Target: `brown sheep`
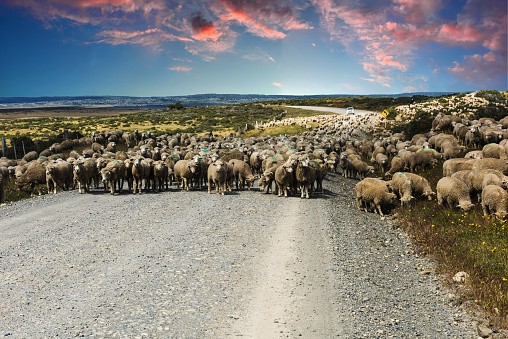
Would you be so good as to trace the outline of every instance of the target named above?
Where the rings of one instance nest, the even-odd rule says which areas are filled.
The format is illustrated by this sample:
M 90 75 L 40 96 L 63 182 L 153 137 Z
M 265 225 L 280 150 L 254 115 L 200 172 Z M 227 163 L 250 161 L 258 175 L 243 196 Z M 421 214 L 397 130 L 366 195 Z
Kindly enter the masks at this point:
M 162 160 L 158 160 L 153 162 L 153 170 L 154 184 L 153 184 L 155 192 L 164 191 L 168 189 L 169 189 L 168 167 Z
M 144 181 L 145 187 L 145 191 L 150 191 L 150 178 L 152 169 L 149 163 L 142 157 L 137 157 L 134 161 L 132 165 L 133 189 L 133 194 L 137 193 L 141 194 L 142 190 L 142 185 Z
M 254 181 L 258 179 L 257 176 L 254 176 L 248 164 L 242 160 L 234 159 L 229 160 L 229 164 L 233 166 L 233 173 L 235 178 L 236 184 L 237 189 L 243 190 L 246 183 L 249 191 L 254 183 Z
M 52 192 L 56 194 L 57 192 L 57 186 L 61 186 L 65 190 L 70 189 L 73 185 L 73 169 L 71 164 L 66 161 L 58 161 L 54 162 L 50 162 L 46 167 L 46 178 L 48 193 Z
M 123 161 L 117 160 L 113 160 L 106 165 L 101 171 L 102 179 L 106 188 L 109 183 L 110 187 L 110 193 L 113 195 L 116 191 L 116 187 L 118 184 L 118 192 L 121 193 L 122 191 L 125 175 L 125 166 Z
M 36 185 L 45 184 L 47 183 L 46 178 L 46 170 L 45 165 L 41 162 L 37 161 L 33 161 L 28 165 L 27 169 L 23 175 L 15 180 L 15 183 L 20 191 L 25 185 L 30 185 L 31 189 L 31 194 L 34 195 L 34 189 Z M 40 187 L 38 187 L 38 194 L 41 195 Z
M 309 191 L 311 191 L 311 187 L 315 180 L 316 176 L 315 169 L 310 165 L 310 161 L 307 155 L 303 155 L 305 156 L 300 157 L 296 170 L 296 180 L 301 193 L 301 198 L 305 198 L 309 199 Z
M 279 197 L 283 195 L 283 193 L 286 198 L 288 195 L 288 189 L 291 193 L 291 188 L 293 181 L 293 168 L 291 164 L 287 162 L 282 165 L 276 168 L 275 173 L 275 180 Z

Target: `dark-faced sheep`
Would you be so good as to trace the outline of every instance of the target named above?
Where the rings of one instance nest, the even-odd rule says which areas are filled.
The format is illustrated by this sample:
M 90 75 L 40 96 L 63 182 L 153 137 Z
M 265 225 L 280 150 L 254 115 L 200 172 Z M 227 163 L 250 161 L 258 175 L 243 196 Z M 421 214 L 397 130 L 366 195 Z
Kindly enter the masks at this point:
M 465 183 L 455 178 L 447 177 L 443 177 L 438 181 L 437 186 L 437 200 L 439 205 L 444 205 L 445 203 L 451 208 L 459 207 L 465 214 L 474 206 L 471 201 L 468 187 Z
M 496 185 L 488 185 L 483 189 L 482 196 L 482 208 L 484 213 L 484 217 L 488 217 L 490 214 L 495 213 L 497 218 L 501 220 L 505 219 L 508 211 L 508 193 L 502 188 Z

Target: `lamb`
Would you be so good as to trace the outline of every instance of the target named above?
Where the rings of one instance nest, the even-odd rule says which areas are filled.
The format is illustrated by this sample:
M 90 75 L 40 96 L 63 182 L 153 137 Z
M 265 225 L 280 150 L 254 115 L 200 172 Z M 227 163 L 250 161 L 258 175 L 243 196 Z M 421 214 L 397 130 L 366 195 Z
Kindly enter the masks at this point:
M 293 168 L 291 164 L 287 162 L 282 165 L 278 167 L 275 172 L 275 180 L 279 198 L 283 193 L 286 198 L 288 195 L 288 190 L 291 191 L 291 187 L 293 183 Z
M 352 161 L 352 163 L 353 171 L 360 176 L 360 180 L 364 179 L 367 175 L 373 175 L 375 171 L 373 166 L 369 166 L 368 164 L 361 160 L 356 159 Z
M 385 176 L 389 176 L 395 174 L 393 173 L 399 172 L 404 170 L 405 165 L 401 157 L 400 156 L 396 156 L 392 158 L 391 163 L 391 167 L 389 171 L 385 173 Z
M 46 179 L 48 191 L 49 192 L 57 193 L 57 186 L 60 185 L 65 191 L 72 187 L 73 183 L 73 169 L 71 164 L 65 161 L 56 161 L 54 162 L 50 162 L 46 167 Z
M 438 205 L 444 205 L 445 201 L 450 208 L 458 207 L 462 209 L 465 214 L 474 206 L 471 201 L 469 194 L 469 190 L 467 185 L 461 181 L 455 178 L 447 177 L 443 177 L 438 181 L 437 186 L 437 197 Z
M 110 187 L 110 193 L 113 195 L 116 191 L 116 187 L 118 184 L 118 192 L 121 193 L 122 191 L 125 175 L 125 166 L 123 161 L 117 160 L 113 160 L 106 165 L 106 167 L 102 168 L 101 171 L 102 179 L 106 188 L 109 183 Z
M 388 192 L 386 185 L 370 181 L 366 178 L 358 183 L 355 187 L 355 197 L 357 208 L 361 211 L 368 211 L 368 207 L 373 207 L 375 213 L 377 213 L 381 216 L 384 216 L 383 210 L 387 211 L 396 205 L 397 201 L 397 196 L 393 193 Z
M 474 170 L 479 169 L 487 168 L 494 169 L 501 172 L 506 175 L 508 175 L 508 161 L 503 159 L 485 158 L 484 159 L 480 159 L 475 162 L 472 169 Z
M 483 184 L 484 177 L 488 174 L 492 174 L 497 176 L 503 183 L 508 183 L 508 177 L 504 175 L 500 172 L 496 170 L 490 169 L 485 169 L 474 170 L 466 177 L 466 183 L 469 189 L 469 193 L 471 197 L 477 196 L 479 204 L 481 201 L 481 195 Z
M 328 172 L 334 169 L 334 162 L 330 160 L 329 160 L 319 166 L 319 170 L 317 171 L 316 172 L 316 190 L 320 192 L 324 191 L 323 190 L 322 186 L 322 182 Z
M 497 218 L 501 220 L 506 218 L 507 213 L 508 209 L 508 193 L 502 188 L 496 185 L 487 185 L 482 192 L 482 206 L 484 217 L 488 217 L 490 214 L 495 213 Z
M 432 196 L 436 194 L 437 193 L 433 192 L 429 183 L 428 180 L 416 174 L 412 173 L 407 173 L 411 178 L 412 192 L 414 196 L 426 196 L 429 201 L 432 200 Z
M 168 167 L 162 160 L 158 160 L 153 162 L 153 170 L 154 184 L 153 184 L 155 192 L 164 191 L 168 189 L 169 189 L 169 182 L 168 174 L 169 176 Z
M 304 155 L 299 159 L 298 164 L 296 170 L 296 178 L 298 186 L 301 192 L 301 198 L 305 198 L 309 199 L 309 191 L 315 180 L 316 176 L 314 168 L 310 165 L 310 161 L 308 155 Z
M 242 160 L 234 159 L 229 160 L 229 164 L 233 166 L 233 173 L 235 178 L 236 184 L 236 188 L 242 190 L 244 189 L 246 182 L 249 191 L 254 183 L 254 181 L 258 179 L 257 176 L 254 176 L 248 164 Z
M 403 172 L 398 172 L 393 175 L 391 182 L 392 187 L 394 192 L 400 199 L 402 205 L 409 203 L 415 197 L 412 194 L 412 179 L 407 173 Z
M 31 189 L 31 194 L 34 195 L 33 191 L 36 185 L 45 184 L 47 183 L 46 178 L 46 169 L 44 164 L 38 161 L 33 161 L 28 165 L 27 169 L 23 175 L 15 180 L 15 183 L 20 191 L 25 185 L 30 185 Z M 40 187 L 38 187 L 38 194 L 41 195 Z
M 208 191 L 209 195 L 211 192 L 212 182 L 215 186 L 215 190 L 217 195 L 221 194 L 224 195 L 226 190 L 227 176 L 227 170 L 225 166 L 225 162 L 221 160 L 216 161 L 211 163 L 208 168 L 207 172 L 208 184 Z
M 347 154 L 343 153 L 340 157 L 339 164 L 342 170 L 342 176 L 346 178 L 348 178 L 352 177 L 354 172 L 353 171 L 352 161 L 349 158 Z

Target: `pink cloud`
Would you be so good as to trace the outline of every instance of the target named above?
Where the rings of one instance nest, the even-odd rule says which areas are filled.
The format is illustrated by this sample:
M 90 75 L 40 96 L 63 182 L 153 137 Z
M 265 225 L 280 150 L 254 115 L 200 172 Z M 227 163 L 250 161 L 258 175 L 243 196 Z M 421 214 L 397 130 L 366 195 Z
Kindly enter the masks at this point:
M 206 21 L 200 13 L 191 18 L 191 22 L 192 28 L 194 33 L 193 38 L 199 40 L 211 40 L 216 41 L 223 34 L 217 31 L 212 21 Z
M 192 68 L 190 67 L 180 66 L 177 66 L 173 67 L 167 69 L 179 72 L 188 72 L 192 70 Z
M 283 87 L 282 83 L 277 82 L 273 82 L 272 85 L 278 87 Z
M 361 78 L 359 79 L 364 80 L 370 82 L 374 82 L 377 80 L 370 78 Z
M 499 85 L 506 87 L 507 83 L 506 73 L 508 68 L 506 57 L 506 55 L 503 56 L 490 52 L 485 54 L 477 54 L 466 56 L 464 56 L 464 62 L 453 61 L 453 67 L 446 68 L 446 71 L 450 74 L 459 79 L 465 80 L 469 83 L 475 83 L 481 85 L 485 85 L 498 79 Z
M 94 43 L 105 43 L 113 45 L 131 44 L 135 45 L 150 46 L 150 45 L 157 46 L 166 41 L 193 41 L 187 38 L 167 33 L 157 28 L 153 29 L 149 29 L 144 31 L 131 31 L 131 32 L 116 30 L 109 30 L 98 33 L 98 36 L 105 38 Z
M 415 22 L 419 23 L 424 21 L 429 17 L 434 15 L 437 11 L 443 7 L 440 0 L 424 0 L 426 1 L 418 0 L 394 0 L 393 2 L 398 5 L 395 6 L 395 11 L 396 11 L 403 15 L 406 20 L 410 22 Z
M 119 6 L 126 4 L 131 3 L 132 0 L 56 0 L 54 1 L 58 3 L 62 3 L 75 7 L 101 7 L 105 5 L 109 5 L 118 7 Z
M 270 39 L 283 39 L 286 35 L 286 34 L 270 28 L 256 21 L 251 17 L 245 13 L 241 11 L 235 11 L 229 8 L 225 9 L 229 12 L 221 17 L 222 20 L 227 21 L 235 20 L 242 24 L 246 26 L 250 32 L 258 36 Z

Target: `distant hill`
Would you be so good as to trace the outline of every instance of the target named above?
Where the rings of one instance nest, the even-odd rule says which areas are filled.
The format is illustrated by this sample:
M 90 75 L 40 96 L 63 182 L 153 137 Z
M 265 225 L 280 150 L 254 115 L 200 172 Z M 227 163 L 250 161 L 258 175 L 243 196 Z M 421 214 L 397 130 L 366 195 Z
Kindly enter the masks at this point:
M 411 97 L 415 95 L 433 96 L 432 97 L 452 94 L 452 92 L 415 92 L 413 93 L 389 94 L 374 94 L 368 95 L 346 94 L 301 95 L 273 95 L 251 94 L 201 94 L 182 96 L 148 97 L 114 96 L 72 96 L 50 97 L 0 97 L 0 109 L 5 108 L 25 108 L 58 107 L 119 108 L 158 109 L 165 108 L 170 104 L 181 102 L 185 107 L 200 106 L 227 105 L 244 103 L 283 100 L 302 99 L 307 99 L 329 97 L 339 98 L 346 97 L 389 97 L 393 98 L 402 97 Z

